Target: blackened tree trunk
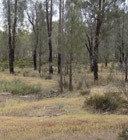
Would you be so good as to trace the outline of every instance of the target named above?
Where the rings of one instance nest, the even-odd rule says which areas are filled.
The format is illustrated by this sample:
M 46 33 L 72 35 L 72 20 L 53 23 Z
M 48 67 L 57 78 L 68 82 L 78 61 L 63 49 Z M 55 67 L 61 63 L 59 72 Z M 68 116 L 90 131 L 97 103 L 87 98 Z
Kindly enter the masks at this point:
M 98 80 L 98 55 L 99 41 L 99 34 L 97 29 L 96 33 L 97 31 L 95 40 L 94 53 L 94 65 L 93 63 L 94 71 L 94 80 Z
M 128 52 L 125 57 L 125 81 L 128 82 L 128 75 L 127 77 L 128 73 Z
M 41 50 L 41 46 L 40 45 L 39 56 L 39 73 L 41 73 L 41 66 L 42 68 L 41 58 L 42 54 Z
M 34 49 L 33 56 L 33 58 L 34 70 L 37 70 L 37 49 Z
M 10 0 L 8 0 L 8 34 L 9 38 L 8 36 L 9 51 L 9 69 L 11 74 L 15 73 L 14 72 L 14 58 L 15 54 L 16 40 L 16 34 L 17 20 L 17 11 L 18 7 L 17 9 L 18 0 L 15 0 L 14 11 L 14 19 L 12 28 L 11 26 L 11 11 L 10 4 Z M 11 31 L 12 29 L 12 33 Z
M 12 49 L 9 48 L 9 70 L 11 74 L 14 74 L 14 67 L 13 54 Z
M 52 41 L 50 36 L 49 39 L 49 44 L 48 42 L 49 46 L 49 73 L 52 74 L 53 73 L 53 69 L 52 58 Z
M 93 33 L 92 29 L 89 30 L 91 30 L 90 34 L 88 33 L 86 33 L 86 35 L 87 41 L 85 45 L 87 49 L 89 55 L 90 63 L 90 71 L 93 72 L 93 57 L 94 53 L 93 55 L 94 51 L 94 42 L 93 44 L 94 40 L 93 34 L 92 31 Z
M 108 65 L 108 58 L 106 57 L 104 57 L 105 63 L 105 67 L 109 66 Z
M 94 53 L 94 61 L 93 65 L 94 71 L 94 80 L 97 81 L 98 79 L 98 57 L 99 53 L 98 55 L 99 47 L 99 39 L 101 26 L 103 21 L 101 20 L 103 20 L 104 12 L 105 0 L 101 1 L 103 0 L 99 0 L 99 6 L 97 18 L 96 23 L 96 27 L 95 38 Z
M 72 53 L 70 53 L 69 68 L 69 90 L 72 91 L 73 90 L 72 81 Z
M 93 62 L 93 54 L 91 52 L 90 57 L 90 69 L 92 73 L 94 69 Z
M 14 18 L 13 30 L 13 34 L 12 47 L 12 51 L 13 63 L 14 61 L 15 50 L 16 44 L 16 35 L 17 21 L 17 8 L 18 0 L 15 0 L 15 5 Z
M 62 13 L 63 15 L 62 8 L 62 0 L 59 0 L 59 26 L 58 41 L 58 72 L 60 75 L 60 92 L 63 93 L 63 80 L 62 65 L 62 28 L 63 30 L 62 22 L 62 17 L 63 19 L 62 15 L 63 17 Z
M 61 55 L 59 51 L 61 50 L 58 50 L 58 74 L 60 74 L 60 70 L 61 62 Z
M 48 38 L 49 52 L 49 73 L 52 74 L 53 73 L 53 69 L 52 56 L 52 23 L 53 9 L 53 0 L 50 0 L 51 4 L 50 2 L 50 7 L 49 9 L 49 4 L 48 0 L 46 0 L 46 14 L 47 26 Z M 50 13 L 49 11 L 50 8 Z
M 66 62 L 67 70 L 66 72 L 68 76 L 69 73 L 69 63 L 67 58 L 67 64 Z
M 9 70 L 12 75 L 14 72 L 13 58 L 12 53 L 12 39 L 11 35 L 12 37 L 11 32 L 11 17 L 10 4 L 10 0 L 8 0 L 8 34 L 9 32 L 8 38 L 9 52 Z

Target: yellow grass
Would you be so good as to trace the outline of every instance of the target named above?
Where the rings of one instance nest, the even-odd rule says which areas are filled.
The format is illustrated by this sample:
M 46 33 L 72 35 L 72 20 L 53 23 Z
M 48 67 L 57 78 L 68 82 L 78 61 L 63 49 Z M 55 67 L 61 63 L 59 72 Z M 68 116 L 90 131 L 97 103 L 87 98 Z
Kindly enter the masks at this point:
M 128 124 L 128 115 L 119 115 L 113 114 L 109 115 L 99 114 L 92 114 L 88 112 L 83 108 L 85 97 L 79 95 L 80 91 L 76 91 L 76 88 L 72 93 L 68 92 L 55 98 L 38 100 L 25 100 L 18 97 L 10 97 L 0 96 L 0 140 L 98 140 L 96 139 L 105 140 L 117 140 L 118 133 L 124 125 Z M 29 84 L 34 85 L 40 85 L 45 92 L 54 88 L 58 88 L 58 78 L 56 74 L 52 80 L 48 80 L 42 79 L 38 77 L 24 77 L 20 74 L 16 76 L 11 75 L 6 72 L 2 72 L 4 73 L 0 73 L 0 80 L 5 80 L 10 81 L 17 78 Z M 119 91 L 112 83 L 107 85 L 94 85 L 90 87 L 91 95 L 98 94 L 103 94 L 111 90 L 114 91 Z M 87 73 L 83 68 L 81 73 L 75 73 L 73 78 L 74 80 L 74 85 L 78 83 L 81 79 L 85 82 L 89 82 L 94 84 L 93 81 L 93 73 Z M 106 68 L 100 75 L 105 79 L 110 73 Z M 120 77 L 123 79 L 124 74 L 120 73 Z M 86 88 L 85 87 L 84 83 L 82 88 Z M 116 78 L 120 78 L 117 75 Z

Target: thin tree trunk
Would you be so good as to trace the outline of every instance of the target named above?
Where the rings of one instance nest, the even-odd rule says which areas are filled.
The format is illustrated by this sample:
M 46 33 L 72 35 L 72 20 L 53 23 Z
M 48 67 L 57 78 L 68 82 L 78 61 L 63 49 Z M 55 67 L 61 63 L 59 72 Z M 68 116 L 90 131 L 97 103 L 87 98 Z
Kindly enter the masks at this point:
M 93 55 L 91 51 L 90 56 L 90 69 L 92 73 L 94 69 L 93 64 Z
M 94 70 L 94 80 L 98 80 L 98 56 L 99 42 L 99 26 L 97 23 L 96 33 L 95 40 L 94 53 L 94 66 L 93 64 Z
M 125 59 L 125 82 L 128 82 L 128 75 L 127 77 L 128 73 L 128 54 L 127 52 Z
M 62 0 L 59 0 L 59 32 L 58 36 L 59 34 L 58 39 L 58 46 L 59 44 L 58 52 L 59 50 L 58 55 L 58 71 L 60 74 L 60 92 L 63 93 L 63 80 L 62 65 L 62 27 L 63 29 L 62 24 Z
M 60 70 L 61 60 L 61 55 L 59 51 L 61 50 L 58 50 L 58 74 L 60 74 Z
M 39 53 L 39 73 L 41 73 L 41 69 L 42 65 L 41 60 L 41 50 Z
M 34 49 L 33 58 L 34 70 L 37 70 L 37 51 L 38 50 Z
M 13 58 L 12 53 L 13 53 L 12 50 L 12 39 L 11 35 L 12 37 L 11 32 L 11 17 L 10 4 L 10 0 L 8 0 L 8 28 L 9 34 L 8 38 L 9 52 L 9 70 L 12 75 L 14 72 Z
M 15 55 L 14 57 L 15 53 L 16 41 L 16 34 L 17 20 L 17 8 L 18 0 L 15 0 L 15 5 L 14 18 L 13 30 L 13 34 L 12 47 L 12 58 L 14 63 L 14 59 Z
M 72 91 L 73 90 L 72 81 L 72 53 L 70 53 L 70 57 L 69 66 L 70 69 L 68 70 L 70 71 L 69 74 L 69 90 Z
M 36 42 L 33 54 L 33 58 L 34 70 L 37 70 L 37 49 L 39 45 L 39 38 L 38 29 L 37 32 L 35 34 Z
M 52 74 L 53 73 L 53 69 L 52 58 L 52 42 L 50 37 L 49 39 L 49 73 Z
M 49 9 L 48 11 L 49 7 L 48 0 L 46 0 L 46 16 L 47 24 L 48 38 L 49 52 L 49 73 L 52 74 L 53 72 L 52 56 L 52 21 L 53 7 L 53 1 L 51 0 L 50 13 L 49 15 Z
M 39 42 L 38 40 L 39 44 L 39 73 L 41 73 L 42 64 L 42 60 L 41 62 L 42 58 L 41 60 L 42 54 L 42 39 L 41 41 L 42 37 L 41 30 L 40 28 L 39 38 Z
M 105 59 L 105 67 L 109 66 L 108 65 L 108 61 L 107 57 L 103 58 Z
M 99 53 L 98 55 L 99 47 L 99 40 L 100 30 L 102 23 L 103 14 L 104 10 L 104 0 L 103 3 L 103 8 L 101 12 L 101 6 L 102 8 L 101 3 L 102 5 L 101 0 L 99 0 L 99 13 L 98 14 L 96 28 L 95 39 L 94 54 L 94 80 L 97 81 L 98 79 L 98 57 Z

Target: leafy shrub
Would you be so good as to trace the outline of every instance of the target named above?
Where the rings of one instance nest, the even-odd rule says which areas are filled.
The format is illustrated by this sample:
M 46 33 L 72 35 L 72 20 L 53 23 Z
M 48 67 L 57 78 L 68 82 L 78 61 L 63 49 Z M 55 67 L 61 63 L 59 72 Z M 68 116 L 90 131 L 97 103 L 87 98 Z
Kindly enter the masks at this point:
M 29 73 L 30 72 L 26 71 L 24 72 L 23 73 L 24 78 L 25 77 L 29 77 Z
M 81 95 L 83 96 L 88 95 L 90 94 L 90 90 L 88 88 L 87 90 L 81 91 L 80 94 Z
M 81 81 L 79 81 L 77 88 L 77 90 L 80 90 L 82 88 L 83 82 Z
M 63 85 L 65 89 L 68 89 L 69 87 L 69 85 L 67 81 L 65 79 Z
M 58 105 L 59 109 L 60 109 L 64 108 L 64 104 L 60 104 Z
M 123 80 L 118 80 L 118 82 L 116 82 L 116 87 L 118 88 L 119 92 L 120 92 L 127 97 L 128 97 L 128 91 L 126 82 Z
M 23 72 L 23 76 L 26 77 L 36 77 L 39 76 L 35 73 L 29 73 L 28 71 L 24 71 L 26 72 Z
M 52 79 L 52 75 L 46 75 L 45 78 L 45 80 L 51 80 Z
M 119 135 L 118 140 L 128 140 L 128 127 L 127 127 L 123 129 L 121 133 L 119 133 Z
M 101 112 L 104 111 L 115 111 L 118 107 L 124 103 L 128 102 L 120 96 L 119 93 L 108 92 L 110 93 L 106 93 L 105 95 L 98 95 L 92 96 L 86 99 L 85 104 L 86 105 L 91 107 L 96 110 Z
M 26 85 L 28 84 L 21 82 L 23 81 L 18 80 L 14 80 L 12 81 L 0 81 L 0 91 L 3 92 L 7 92 L 17 95 L 22 95 L 33 94 L 37 94 L 41 92 L 41 88 L 39 87 L 32 86 L 30 85 Z
M 17 61 L 15 61 L 15 66 L 16 66 L 23 69 L 23 68 L 28 67 L 32 67 L 33 66 L 33 62 L 31 61 L 19 60 Z
M 41 73 L 40 76 L 40 78 L 44 78 L 44 74 Z
M 116 79 L 115 78 L 113 74 L 109 74 L 106 79 L 106 82 L 107 84 L 115 82 Z

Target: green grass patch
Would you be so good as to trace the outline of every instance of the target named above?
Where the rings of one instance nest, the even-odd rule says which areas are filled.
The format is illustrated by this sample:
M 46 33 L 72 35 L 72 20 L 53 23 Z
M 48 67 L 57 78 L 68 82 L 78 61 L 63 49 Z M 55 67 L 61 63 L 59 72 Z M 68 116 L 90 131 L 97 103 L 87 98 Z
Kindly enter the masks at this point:
M 23 82 L 18 79 L 16 79 L 12 81 L 3 81 L 5 80 L 1 81 L 0 82 L 0 91 L 3 92 L 7 92 L 11 93 L 15 95 L 24 95 L 33 94 L 37 94 L 41 93 L 41 88 L 40 87 L 36 87 L 31 85 L 29 85 Z

